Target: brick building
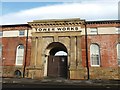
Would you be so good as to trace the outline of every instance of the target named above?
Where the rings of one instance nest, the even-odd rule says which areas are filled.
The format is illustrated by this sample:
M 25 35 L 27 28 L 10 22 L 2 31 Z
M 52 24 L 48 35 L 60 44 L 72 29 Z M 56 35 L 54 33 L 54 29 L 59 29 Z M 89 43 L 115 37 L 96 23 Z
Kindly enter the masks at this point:
M 64 19 L 42 20 L 35 20 L 31 22 L 28 22 L 28 24 L 12 25 L 2 25 L 0 28 L 0 35 L 1 39 L 0 50 L 1 57 L 2 75 L 4 77 L 16 77 L 35 78 L 42 79 L 40 78 L 51 77 L 60 77 L 68 79 L 120 79 L 120 22 L 119 20 L 97 21 L 88 21 L 82 20 L 78 18 L 75 18 L 71 19 Z

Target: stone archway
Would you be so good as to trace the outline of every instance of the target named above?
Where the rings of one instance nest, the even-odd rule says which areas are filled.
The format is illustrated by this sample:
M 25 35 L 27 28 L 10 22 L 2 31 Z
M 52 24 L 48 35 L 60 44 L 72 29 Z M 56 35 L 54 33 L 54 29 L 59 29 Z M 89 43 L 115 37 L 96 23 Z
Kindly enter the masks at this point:
M 59 51 L 63 51 L 67 53 L 67 68 L 66 72 L 69 73 L 66 75 L 68 79 L 75 79 L 84 78 L 84 75 L 81 75 L 82 74 L 81 71 L 84 74 L 82 64 L 81 44 L 81 31 L 83 30 L 83 26 L 84 20 L 74 19 L 69 19 L 67 20 L 59 20 L 37 21 L 29 22 L 29 26 L 30 24 L 32 27 L 32 39 L 31 56 L 31 60 L 29 68 L 28 66 L 29 75 L 30 77 L 37 78 L 43 78 L 48 76 L 48 60 L 50 56 L 52 59 L 51 58 L 51 62 L 53 58 L 56 58 L 57 58 L 57 56 L 53 56 Z M 58 76 L 60 75 L 58 74 L 57 74 Z M 60 60 L 60 57 L 58 57 L 59 58 Z M 50 66 L 52 66 L 51 64 Z
M 68 64 L 66 63 L 68 63 L 67 59 L 67 55 L 64 54 L 63 55 L 63 51 L 65 53 L 67 54 L 67 48 L 61 43 L 57 42 L 53 42 L 48 45 L 46 51 L 47 49 L 48 55 L 47 60 L 48 58 L 47 63 L 48 61 L 47 66 L 47 75 L 48 77 L 52 77 L 59 78 L 57 77 L 67 78 L 68 76 Z M 56 56 L 57 51 L 58 52 L 61 51 L 62 53 L 61 54 L 57 54 Z

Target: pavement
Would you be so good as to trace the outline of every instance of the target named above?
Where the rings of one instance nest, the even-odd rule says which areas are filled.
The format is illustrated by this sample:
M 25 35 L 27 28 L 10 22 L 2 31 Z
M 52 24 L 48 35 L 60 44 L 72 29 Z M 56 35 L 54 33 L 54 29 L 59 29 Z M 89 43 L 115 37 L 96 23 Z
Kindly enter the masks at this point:
M 100 88 L 114 88 L 116 90 L 120 90 L 120 80 L 71 80 L 60 78 L 55 79 L 51 78 L 39 79 L 41 80 L 37 79 L 21 78 L 2 78 L 2 81 L 1 82 L 3 87 L 8 88 L 12 87 L 10 88 L 12 88 L 15 87 L 13 88 L 17 87 L 24 87 L 22 88 L 28 87 L 32 87 L 33 89 L 33 86 L 38 88 L 39 86 L 39 89 L 42 85 L 43 88 L 48 86 L 51 87 L 58 87 L 56 88 L 61 87 L 69 87 L 67 88 L 72 87 L 79 87 L 77 88 L 81 87 L 84 88 L 88 87 L 91 88 L 95 87 Z M 12 86 L 13 84 L 13 87 Z M 21 85 L 23 86 L 20 86 Z

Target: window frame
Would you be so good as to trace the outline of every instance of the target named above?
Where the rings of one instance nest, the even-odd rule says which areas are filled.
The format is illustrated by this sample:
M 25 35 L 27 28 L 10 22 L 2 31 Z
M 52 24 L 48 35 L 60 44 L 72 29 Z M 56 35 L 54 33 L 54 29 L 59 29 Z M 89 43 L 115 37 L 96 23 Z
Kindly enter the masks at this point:
M 25 36 L 25 30 L 19 30 L 19 36 Z M 22 34 L 21 35 L 21 33 L 22 33 Z
M 0 31 L 0 37 L 4 36 L 3 35 L 3 31 Z
M 117 43 L 116 48 L 117 50 L 116 51 L 117 51 L 117 57 L 116 57 L 117 58 L 117 64 L 118 64 L 118 66 L 120 66 L 119 62 L 120 63 L 120 59 L 118 57 L 120 57 L 120 54 L 118 52 L 119 49 L 120 49 L 120 43 Z M 119 45 L 119 46 L 118 46 Z M 118 56 L 119 55 L 119 56 Z
M 90 28 L 90 35 L 98 35 L 98 28 L 96 27 L 94 28 Z M 92 30 L 93 30 L 93 31 L 92 32 Z M 94 31 L 95 30 L 97 31 Z
M 2 59 L 2 44 L 0 44 L 0 59 Z
M 20 44 L 19 44 L 16 49 L 16 60 L 15 65 L 18 66 L 22 66 L 24 61 L 24 45 Z M 20 51 L 18 50 L 22 48 L 18 48 L 22 45 L 23 46 L 22 50 L 23 48 L 23 52 L 22 56 L 19 56 L 18 52 Z M 18 63 L 18 57 L 22 57 L 22 61 L 21 59 L 22 63 Z
M 94 43 L 90 44 L 90 63 L 91 67 L 100 67 L 101 63 L 100 62 L 100 46 L 98 44 Z M 99 64 L 97 65 L 93 65 L 93 61 L 94 62 L 91 58 L 91 55 L 93 54 L 94 55 L 98 55 L 99 59 L 95 62 L 99 61 Z M 91 52 L 91 45 L 96 45 L 98 48 L 98 54 L 94 54 L 92 53 Z

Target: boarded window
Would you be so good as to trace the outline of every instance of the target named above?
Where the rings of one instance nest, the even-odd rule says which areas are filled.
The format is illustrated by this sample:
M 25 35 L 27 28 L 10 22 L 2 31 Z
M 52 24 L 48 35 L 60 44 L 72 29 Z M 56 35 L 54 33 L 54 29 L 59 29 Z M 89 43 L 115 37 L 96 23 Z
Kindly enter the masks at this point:
M 91 66 L 100 66 L 100 55 L 99 46 L 96 44 L 91 44 L 90 47 L 90 56 L 91 62 Z
M 117 55 L 118 65 L 120 65 L 120 43 L 118 44 L 117 45 Z
M 90 28 L 90 34 L 91 34 L 95 35 L 98 34 L 98 32 L 97 28 Z
M 117 27 L 116 30 L 116 34 L 120 34 L 120 27 Z
M 17 48 L 16 53 L 16 65 L 23 65 L 24 52 L 24 46 L 23 45 L 19 45 Z

